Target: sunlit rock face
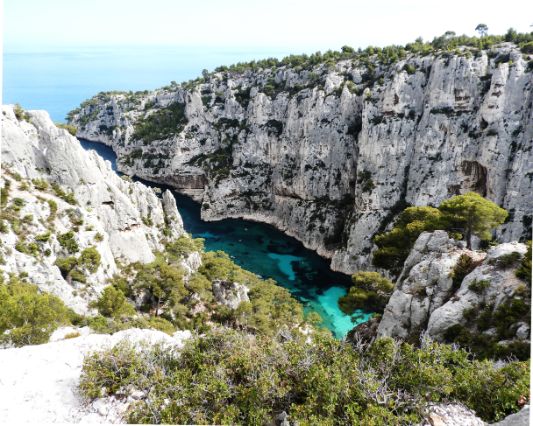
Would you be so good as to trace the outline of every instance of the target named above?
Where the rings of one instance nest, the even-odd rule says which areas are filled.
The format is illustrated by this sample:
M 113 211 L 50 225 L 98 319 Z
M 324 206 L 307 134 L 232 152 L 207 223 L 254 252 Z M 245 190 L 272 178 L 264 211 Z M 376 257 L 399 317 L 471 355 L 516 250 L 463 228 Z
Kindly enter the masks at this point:
M 455 194 L 474 190 L 510 211 L 510 219 L 497 233 L 502 242 L 525 238 L 531 230 L 533 160 L 532 75 L 526 60 L 514 44 L 504 43 L 487 51 L 431 54 L 424 56 L 411 55 L 388 66 L 371 57 L 369 62 L 375 70 L 358 60 L 347 60 L 305 68 L 285 66 L 279 68 L 213 73 L 206 79 L 149 92 L 99 94 L 70 116 L 81 137 L 106 143 L 117 152 L 121 171 L 170 185 L 202 202 L 202 217 L 208 221 L 226 217 L 242 217 L 269 223 L 302 241 L 308 247 L 331 259 L 333 269 L 349 273 L 369 266 L 373 236 L 385 228 L 406 205 L 435 205 Z M 139 130 L 150 115 L 159 113 L 172 110 L 173 130 L 148 137 Z
M 524 296 L 525 282 L 518 278 L 515 273 L 516 267 L 502 266 L 502 260 L 513 253 L 519 257 L 525 255 L 527 248 L 523 243 L 504 243 L 496 246 L 485 252 L 468 250 L 463 243 L 451 239 L 445 231 L 423 232 L 418 238 L 405 263 L 377 330 L 377 336 L 387 336 L 412 341 L 418 341 L 422 333 L 437 341 L 444 341 L 447 330 L 454 326 L 461 326 L 473 333 L 486 333 L 487 337 L 495 333 L 496 329 L 478 330 L 478 322 L 468 318 L 468 312 L 479 313 L 484 310 L 491 314 L 497 312 L 499 307 Z M 530 335 L 530 324 L 520 321 L 509 325 L 508 339 L 500 344 L 508 344 L 514 341 L 528 342 Z M 454 283 L 454 270 L 461 256 L 468 256 L 472 261 L 472 270 L 459 282 Z
M 95 153 L 84 151 L 76 138 L 55 126 L 45 111 L 28 111 L 26 120 L 18 120 L 11 106 L 2 106 L 1 124 L 2 128 L 2 188 L 9 180 L 9 188 L 6 202 L 8 207 L 17 199 L 21 206 L 18 216 L 26 221 L 24 235 L 17 235 L 12 226 L 0 234 L 0 254 L 4 262 L 3 275 L 25 273 L 43 291 L 55 294 L 78 313 L 87 313 L 89 301 L 95 299 L 117 270 L 117 261 L 127 264 L 133 262 L 150 262 L 155 258 L 154 252 L 164 249 L 164 242 L 183 234 L 183 224 L 171 192 L 167 190 L 160 199 L 152 189 L 138 182 L 134 183 L 118 177 L 109 164 Z M 102 258 L 96 271 L 85 270 L 85 282 L 64 278 L 55 263 L 58 259 L 79 254 L 88 247 L 94 247 Z M 37 237 L 47 235 L 47 240 L 40 242 L 43 254 L 31 255 L 20 250 L 21 238 L 26 243 L 35 243 Z M 60 242 L 60 236 L 72 231 L 72 239 L 78 247 L 77 253 L 70 253 Z M 56 184 L 65 193 L 71 193 L 75 203 L 68 203 L 52 190 L 51 184 Z M 43 181 L 48 188 L 41 190 L 32 182 L 36 179 Z M 189 270 L 197 269 L 200 260 L 191 258 Z M 56 210 L 52 212 L 52 204 Z

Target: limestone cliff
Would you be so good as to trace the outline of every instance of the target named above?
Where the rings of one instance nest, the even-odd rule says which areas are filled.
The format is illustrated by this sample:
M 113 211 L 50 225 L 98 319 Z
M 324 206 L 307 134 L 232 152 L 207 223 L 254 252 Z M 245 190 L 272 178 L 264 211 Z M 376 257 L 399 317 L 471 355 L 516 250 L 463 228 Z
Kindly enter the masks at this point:
M 460 334 L 466 332 L 482 336 L 485 342 L 492 340 L 503 346 L 518 342 L 526 343 L 529 352 L 530 326 L 530 288 L 514 274 L 518 261 L 526 252 L 526 245 L 519 243 L 506 243 L 498 245 L 485 252 L 467 250 L 463 243 L 450 239 L 445 231 L 435 231 L 431 233 L 425 232 L 420 235 L 404 265 L 403 269 L 377 329 L 377 336 L 388 336 L 417 342 L 422 332 L 434 340 L 460 340 Z M 458 272 L 458 264 L 463 265 Z
M 411 53 L 391 64 L 374 57 L 316 64 L 214 72 L 187 84 L 170 86 L 151 92 L 99 94 L 71 113 L 70 121 L 78 127 L 78 136 L 111 145 L 119 157 L 119 168 L 126 173 L 170 185 L 202 202 L 202 218 L 210 220 L 228 217 L 241 217 L 270 223 L 332 260 L 332 268 L 349 274 L 362 267 L 368 268 L 373 235 L 385 228 L 406 205 L 435 205 L 452 195 L 474 190 L 506 208 L 512 217 L 497 233 L 503 242 L 525 238 L 531 231 L 533 200 L 533 139 L 532 74 L 527 57 L 510 42 L 486 50 L 458 49 L 455 53 L 439 51 L 422 56 Z
M 11 106 L 2 106 L 1 122 L 2 130 L 2 226 L 0 252 L 2 273 L 26 274 L 42 290 L 59 296 L 66 304 L 80 313 L 86 313 L 88 301 L 95 298 L 106 284 L 108 278 L 118 271 L 117 263 L 148 262 L 154 259 L 154 251 L 162 250 L 165 241 L 183 234 L 183 226 L 173 195 L 168 190 L 160 200 L 151 188 L 118 177 L 109 164 L 94 152 L 86 152 L 75 138 L 65 130 L 56 128 L 45 111 L 29 111 L 23 118 L 17 117 Z M 55 263 L 59 259 L 77 257 L 90 247 L 95 248 L 101 259 L 97 262 L 90 256 L 77 274 L 65 277 Z

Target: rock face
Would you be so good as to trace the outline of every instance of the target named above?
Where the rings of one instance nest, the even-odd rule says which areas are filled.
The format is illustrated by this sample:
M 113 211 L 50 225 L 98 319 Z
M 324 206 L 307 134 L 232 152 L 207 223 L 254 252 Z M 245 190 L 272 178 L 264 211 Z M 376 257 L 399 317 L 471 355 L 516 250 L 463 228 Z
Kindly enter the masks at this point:
M 526 287 L 524 283 L 515 276 L 514 268 L 501 266 L 502 260 L 512 253 L 526 254 L 526 245 L 519 243 L 505 243 L 492 248 L 486 253 L 467 250 L 462 243 L 449 238 L 445 231 L 423 232 L 417 240 L 405 263 L 392 295 L 386 307 L 377 332 L 378 336 L 389 336 L 406 340 L 418 340 L 421 333 L 426 333 L 430 338 L 441 341 L 450 327 L 459 325 L 472 332 L 480 332 L 476 327 L 476 322 L 468 318 L 467 312 L 473 313 L 487 310 L 493 313 L 501 306 L 512 301 L 516 297 L 522 297 Z M 467 256 L 471 258 L 472 270 L 458 283 L 454 285 L 453 272 L 461 256 Z M 514 331 L 514 339 L 524 341 L 529 339 L 529 325 L 525 323 L 517 323 L 510 326 Z M 489 335 L 495 331 L 490 329 L 485 331 Z
M 438 404 L 427 407 L 428 414 L 420 426 L 484 426 L 485 424 L 473 411 L 462 405 L 458 404 Z
M 2 187 L 9 181 L 9 190 L 5 190 L 6 200 L 5 220 L 12 223 L 1 234 L 0 254 L 5 264 L 0 268 L 6 273 L 26 273 L 41 290 L 57 295 L 70 307 L 81 313 L 87 312 L 87 302 L 96 297 L 106 284 L 107 279 L 117 272 L 116 259 L 126 264 L 137 261 L 148 262 L 154 259 L 154 251 L 163 249 L 163 244 L 167 239 L 180 236 L 184 232 L 183 224 L 170 190 L 165 192 L 161 201 L 153 190 L 140 183 L 132 183 L 120 178 L 112 171 L 110 164 L 93 152 L 86 152 L 66 130 L 56 128 L 45 111 L 29 111 L 27 120 L 18 120 L 11 106 L 2 106 Z M 93 271 L 90 264 L 83 270 L 85 282 L 64 278 L 55 263 L 57 259 L 77 255 L 88 247 L 95 247 L 101 258 L 99 266 Z M 79 250 L 69 249 L 60 238 L 69 232 L 73 233 L 72 240 Z M 21 245 L 38 247 L 32 254 Z M 52 188 L 51 184 L 57 184 L 58 190 L 72 197 L 68 198 Z M 191 269 L 198 263 L 198 259 L 190 259 Z
M 128 329 L 111 335 L 91 334 L 41 345 L 0 350 L 0 416 L 6 424 L 30 423 L 35 424 L 59 423 L 63 424 L 80 423 L 125 423 L 123 416 L 129 405 L 133 400 L 132 396 L 122 400 L 112 398 L 102 398 L 88 403 L 79 396 L 77 387 L 79 382 L 84 357 L 90 353 L 107 349 L 121 342 L 125 341 L 141 349 L 144 343 L 149 346 L 156 344 L 166 345 L 170 349 L 180 349 L 191 332 L 178 332 L 172 337 L 160 331 L 152 330 Z
M 430 54 L 423 56 L 411 55 L 388 66 L 371 56 L 371 67 L 359 60 L 343 60 L 329 66 L 322 64 L 302 68 L 288 66 L 239 72 L 218 72 L 191 83 L 170 86 L 153 92 L 99 94 L 70 115 L 79 136 L 111 145 L 117 154 L 121 171 L 172 186 L 202 202 L 202 218 L 210 220 L 237 216 L 270 223 L 301 241 L 308 247 L 332 259 L 332 268 L 349 274 L 368 264 L 374 234 L 384 229 L 405 205 L 437 205 L 449 196 L 474 190 L 507 209 L 512 217 L 498 232 L 503 242 L 525 238 L 531 231 L 533 151 L 532 74 L 523 55 L 513 44 L 505 43 L 486 51 Z M 171 117 L 173 127 L 148 136 L 150 120 L 160 124 L 163 117 Z
M 514 414 L 510 415 L 503 420 L 499 422 L 493 425 L 500 426 L 528 426 L 531 424 L 530 411 L 530 406 L 528 405 L 522 408 L 522 410 Z
M 222 304 L 232 309 L 236 309 L 240 304 L 240 303 L 249 301 L 248 294 L 249 290 L 246 286 L 236 282 L 232 282 L 217 280 L 212 281 L 213 294 L 217 302 Z

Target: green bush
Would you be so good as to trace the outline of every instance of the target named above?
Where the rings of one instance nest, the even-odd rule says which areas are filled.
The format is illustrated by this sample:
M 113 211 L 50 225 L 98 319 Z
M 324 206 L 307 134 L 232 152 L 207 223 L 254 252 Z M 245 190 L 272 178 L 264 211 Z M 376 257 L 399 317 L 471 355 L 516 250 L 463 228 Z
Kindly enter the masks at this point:
M 458 195 L 444 201 L 440 204 L 439 209 L 443 214 L 448 229 L 460 229 L 464 237 L 467 244 L 467 248 L 471 248 L 471 238 L 474 234 L 483 240 L 491 240 L 491 230 L 504 222 L 508 215 L 507 211 L 501 208 L 491 201 L 474 192 L 470 192 L 463 195 Z
M 101 256 L 97 249 L 93 245 L 82 250 L 77 262 L 79 267 L 84 268 L 91 273 L 95 273 L 100 266 L 101 262 Z
M 431 231 L 443 228 L 443 220 L 441 212 L 437 209 L 432 207 L 408 207 L 399 215 L 394 226 L 391 231 L 379 234 L 374 237 L 374 241 L 378 247 L 373 256 L 373 264 L 379 267 L 391 270 L 395 272 L 399 272 L 413 245 L 420 234 L 425 231 Z
M 49 207 L 50 211 L 50 213 L 47 219 L 48 222 L 51 223 L 54 221 L 57 215 L 57 212 L 58 208 L 57 204 L 54 200 L 48 199 L 46 201 Z
M 527 242 L 527 251 L 520 265 L 516 271 L 516 276 L 521 279 L 527 282 L 531 287 L 532 267 L 532 244 L 531 240 Z
M 144 303 L 143 308 L 154 315 L 158 316 L 165 311 L 179 310 L 181 302 L 188 294 L 183 281 L 183 270 L 179 267 L 168 264 L 160 255 L 153 263 L 142 265 L 140 264 L 136 266 L 136 274 L 133 285 L 133 289 L 137 292 L 145 292 L 147 296 Z
M 35 178 L 37 179 L 32 179 L 32 183 L 37 190 L 44 191 L 48 189 L 48 183 L 46 180 L 39 178 Z
M 169 106 L 155 111 L 143 119 L 136 121 L 135 128 L 131 139 L 138 140 L 142 140 L 146 143 L 156 140 L 165 139 L 182 131 L 185 124 L 187 124 L 188 120 L 185 114 L 185 104 L 177 102 Z
M 76 136 L 77 132 L 77 130 L 76 126 L 69 124 L 59 123 L 55 123 L 58 128 L 66 130 L 73 136 Z
M 454 290 L 459 289 L 464 278 L 474 270 L 477 265 L 469 255 L 465 254 L 461 254 L 459 258 L 450 275 L 452 279 L 452 286 Z
M 118 394 L 129 386 L 147 393 L 130 410 L 128 421 L 133 423 L 210 424 L 270 424 L 279 412 L 286 411 L 291 422 L 303 424 L 414 424 L 420 422 L 425 407 L 431 402 L 457 401 L 472 409 L 486 421 L 496 421 L 519 409 L 517 402 L 520 396 L 529 394 L 529 362 L 511 362 L 501 368 L 488 361 L 473 361 L 467 352 L 448 345 L 426 342 L 420 350 L 408 344 L 399 344 L 390 339 L 381 339 L 366 348 L 358 349 L 327 336 L 318 334 L 311 337 L 312 343 L 305 343 L 306 337 L 296 333 L 282 339 L 254 336 L 230 330 L 221 330 L 187 342 L 179 357 L 159 347 L 136 351 L 128 346 L 119 346 L 105 352 L 97 353 L 85 359 L 80 384 L 81 392 L 89 398 Z
M 518 262 L 522 259 L 522 255 L 518 252 L 510 252 L 512 253 L 505 254 L 497 258 L 491 259 L 489 263 L 498 267 L 502 269 L 507 269 L 512 267 L 518 264 Z
M 10 190 L 11 186 L 11 181 L 7 179 L 4 180 L 4 185 L 1 189 L 0 194 L 0 205 L 3 209 L 7 204 Z
M 58 258 L 55 263 L 56 267 L 57 265 L 64 277 L 72 271 L 77 265 L 77 260 L 75 257 L 71 256 L 72 257 L 62 258 Z
M 347 314 L 351 314 L 357 309 L 373 312 L 382 312 L 387 304 L 394 287 L 393 283 L 388 279 L 376 272 L 368 272 L 360 271 L 352 276 L 352 280 L 355 285 L 349 289 L 348 294 L 340 298 L 338 302 L 340 309 Z
M 75 315 L 71 310 L 67 308 L 59 298 L 50 294 L 40 293 L 37 287 L 12 275 L 7 283 L 0 283 L 0 341 L 18 346 L 33 344 L 39 344 L 47 342 L 51 334 L 58 326 L 69 324 Z
M 103 291 L 99 299 L 91 306 L 98 309 L 99 313 L 104 316 L 116 318 L 124 316 L 131 316 L 135 314 L 135 309 L 127 300 L 123 292 L 113 286 L 108 286 Z
M 56 183 L 52 183 L 51 185 L 54 192 L 58 197 L 62 199 L 66 202 L 72 205 L 76 205 L 77 204 L 77 200 L 76 200 L 73 192 L 68 192 L 68 193 L 63 190 L 60 185 Z
M 506 211 L 495 204 L 476 193 L 472 192 L 456 196 L 442 202 L 438 209 L 431 207 L 408 207 L 399 215 L 391 231 L 375 235 L 374 241 L 378 248 L 374 253 L 372 261 L 375 266 L 391 270 L 394 274 L 398 274 L 414 243 L 420 234 L 425 231 L 433 231 L 439 229 L 448 231 L 453 238 L 465 239 L 468 248 L 471 248 L 471 239 L 474 234 L 484 240 L 490 240 L 491 236 L 490 231 L 504 221 L 508 215 Z
M 58 235 L 57 239 L 61 246 L 65 249 L 70 253 L 75 253 L 79 251 L 79 247 L 75 239 L 75 235 L 73 231 L 69 231 L 65 233 Z
M 35 238 L 36 241 L 44 243 L 49 241 L 51 236 L 51 231 L 49 230 L 41 234 L 37 235 Z
M 490 288 L 490 281 L 486 280 L 473 280 L 469 285 L 469 289 L 479 294 L 482 294 L 489 286 Z
M 175 259 L 180 259 L 188 255 L 193 252 L 198 252 L 203 251 L 203 239 L 192 239 L 189 235 L 182 235 L 176 240 L 170 243 L 165 246 L 165 250 L 166 254 L 170 255 Z
M 30 115 L 17 103 L 13 108 L 15 116 L 16 116 L 17 120 L 22 121 L 22 120 L 30 122 Z
M 226 253 L 220 251 L 203 253 L 202 266 L 197 271 L 211 282 L 214 280 L 233 281 L 243 284 L 250 289 L 249 295 L 250 303 L 242 303 L 235 311 L 230 312 L 220 307 L 217 316 L 212 319 L 216 321 L 231 327 L 242 328 L 254 333 L 271 335 L 281 328 L 291 328 L 303 322 L 303 311 L 302 307 L 285 288 L 280 287 L 272 280 L 263 280 L 256 275 L 241 268 L 232 261 Z

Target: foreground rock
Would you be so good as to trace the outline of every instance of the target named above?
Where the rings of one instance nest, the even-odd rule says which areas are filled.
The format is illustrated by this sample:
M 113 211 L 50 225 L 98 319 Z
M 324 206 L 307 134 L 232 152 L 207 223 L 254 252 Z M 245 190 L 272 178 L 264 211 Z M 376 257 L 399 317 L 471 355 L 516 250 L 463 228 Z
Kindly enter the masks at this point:
M 110 335 L 92 334 L 53 342 L 41 345 L 0 350 L 0 417 L 3 423 L 10 424 L 31 423 L 36 424 L 59 423 L 125 423 L 123 416 L 128 406 L 133 400 L 132 396 L 120 401 L 113 398 L 98 399 L 90 403 L 83 400 L 77 389 L 84 357 L 90 353 L 110 348 L 121 342 L 127 342 L 141 348 L 145 345 L 150 346 L 159 344 L 178 349 L 182 347 L 186 339 L 190 337 L 190 332 L 178 332 L 172 337 L 159 331 L 151 330 L 129 329 Z M 58 330 L 55 335 L 62 334 Z
M 474 190 L 513 213 L 500 231 L 502 242 L 526 238 L 531 231 L 533 152 L 530 148 L 533 135 L 531 92 L 533 79 L 527 56 L 509 42 L 487 50 L 433 53 L 423 56 L 407 53 L 407 57 L 387 65 L 370 55 L 371 68 L 362 60 L 343 60 L 331 65 L 323 63 L 301 67 L 284 66 L 239 72 L 225 71 L 213 73 L 204 80 L 168 87 L 151 92 L 101 94 L 86 102 L 71 117 L 81 136 L 113 146 L 121 171 L 172 186 L 202 201 L 202 217 L 209 220 L 230 217 L 242 217 L 269 223 L 302 241 L 308 247 L 332 259 L 332 268 L 348 273 L 368 267 L 373 235 L 383 229 L 405 205 L 437 205 L 449 196 Z M 153 114 L 170 114 L 174 121 L 169 131 L 147 137 L 135 130 Z
M 427 407 L 427 411 L 428 413 L 425 419 L 420 426 L 483 426 L 486 424 L 481 419 L 477 417 L 473 411 L 462 405 L 458 404 L 438 404 Z
M 27 111 L 25 119 L 17 119 L 12 106 L 3 106 L 1 118 L 2 132 L 2 186 L 9 185 L 5 190 L 6 204 L 3 208 L 3 224 L 8 228 L 1 234 L 0 256 L 5 261 L 1 269 L 6 273 L 26 273 L 41 290 L 55 294 L 78 313 L 87 313 L 87 302 L 94 299 L 117 270 L 117 260 L 125 264 L 137 261 L 148 262 L 154 259 L 154 251 L 163 250 L 164 242 L 184 234 L 183 224 L 170 190 L 165 192 L 161 200 L 152 189 L 142 184 L 124 180 L 111 169 L 109 162 L 105 161 L 94 152 L 86 152 L 75 138 L 65 130 L 57 128 L 44 111 Z M 100 264 L 89 264 L 75 276 L 65 278 L 55 264 L 58 259 L 76 256 L 88 247 L 94 247 L 100 256 Z M 191 259 L 188 266 L 191 271 L 198 266 L 199 259 Z M 69 232 L 73 233 L 66 243 L 60 239 Z
M 520 411 L 507 417 L 503 420 L 493 425 L 497 426 L 529 426 L 531 423 L 530 405 L 527 405 Z
M 411 341 L 418 341 L 422 332 L 432 339 L 443 341 L 448 330 L 457 325 L 473 333 L 485 332 L 488 338 L 496 333 L 495 329 L 480 329 L 478 317 L 483 311 L 487 317 L 492 316 L 501 307 L 511 307 L 515 301 L 529 305 L 526 284 L 515 276 L 515 268 L 505 264 L 510 255 L 520 257 L 526 253 L 526 245 L 518 243 L 504 243 L 490 249 L 487 253 L 472 251 L 465 248 L 463 243 L 451 239 L 445 231 L 423 232 L 417 240 L 405 263 L 392 295 L 386 307 L 377 331 L 377 336 L 389 336 Z M 529 322 L 518 322 L 509 326 L 507 340 L 499 343 L 508 344 L 514 341 L 520 341 L 527 345 L 530 333 Z M 461 256 L 468 256 L 472 265 L 463 278 L 454 280 L 456 268 Z

